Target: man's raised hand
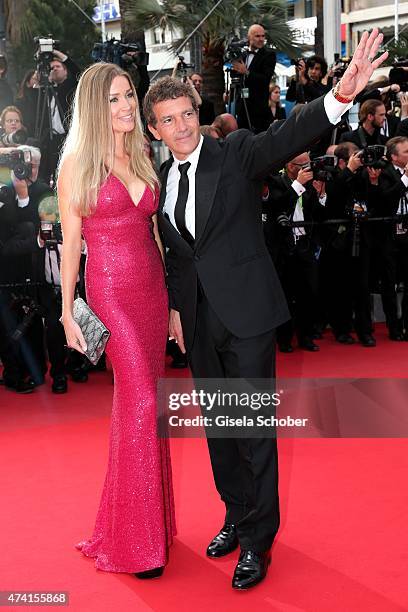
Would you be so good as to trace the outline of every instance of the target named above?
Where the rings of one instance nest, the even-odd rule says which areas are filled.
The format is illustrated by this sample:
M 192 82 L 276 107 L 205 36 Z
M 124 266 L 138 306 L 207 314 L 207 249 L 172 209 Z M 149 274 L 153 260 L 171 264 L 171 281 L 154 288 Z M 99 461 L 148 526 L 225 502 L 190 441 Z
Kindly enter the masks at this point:
M 340 81 L 338 92 L 342 97 L 353 99 L 364 89 L 371 77 L 375 69 L 379 67 L 385 60 L 388 56 L 388 52 L 385 52 L 376 59 L 377 52 L 383 39 L 383 35 L 379 33 L 378 29 L 374 28 L 370 35 L 366 30 L 362 36 L 360 42 L 355 51 L 351 61 L 348 67 Z

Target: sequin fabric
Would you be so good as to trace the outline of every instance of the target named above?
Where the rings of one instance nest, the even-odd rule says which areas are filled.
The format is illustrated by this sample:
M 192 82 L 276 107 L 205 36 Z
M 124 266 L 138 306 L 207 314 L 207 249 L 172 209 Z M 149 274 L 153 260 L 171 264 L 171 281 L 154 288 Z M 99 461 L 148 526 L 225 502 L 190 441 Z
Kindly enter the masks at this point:
M 111 423 L 108 467 L 93 535 L 90 540 L 81 542 L 76 546 L 86 555 L 94 558 L 97 569 L 113 572 L 139 572 L 166 565 L 169 546 L 175 533 L 174 505 L 168 440 L 157 437 L 156 385 L 158 377 L 163 376 L 168 319 L 168 305 L 161 257 L 154 239 L 152 217 L 157 208 L 157 197 L 147 187 L 136 207 L 126 188 L 116 176 L 110 175 L 100 191 L 95 212 L 83 221 L 83 231 L 88 249 L 86 269 L 86 286 L 88 303 L 112 333 L 106 351 L 114 370 L 114 393 Z

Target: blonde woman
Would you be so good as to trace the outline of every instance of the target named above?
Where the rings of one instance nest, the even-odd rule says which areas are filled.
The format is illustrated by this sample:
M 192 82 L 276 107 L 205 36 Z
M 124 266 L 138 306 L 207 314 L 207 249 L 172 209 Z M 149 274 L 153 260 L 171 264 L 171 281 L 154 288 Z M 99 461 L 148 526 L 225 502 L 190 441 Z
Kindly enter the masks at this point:
M 82 233 L 87 243 L 86 289 L 89 305 L 112 333 L 106 351 L 113 367 L 115 384 L 110 439 L 109 464 L 92 538 L 77 545 L 84 554 L 94 558 L 98 570 L 133 573 L 140 578 L 160 576 L 167 561 L 168 548 L 175 533 L 174 510 L 168 441 L 159 438 L 156 429 L 156 386 L 158 377 L 163 375 L 168 318 L 168 308 L 160 241 L 157 229 L 157 180 L 150 161 L 143 151 L 144 142 L 135 90 L 127 74 L 116 65 L 99 63 L 89 67 L 82 75 L 75 96 L 72 122 L 60 163 L 58 183 L 58 194 L 64 241 L 62 263 L 63 323 L 68 345 L 82 352 L 86 349 L 85 340 L 72 315 L 75 287 L 79 266 Z

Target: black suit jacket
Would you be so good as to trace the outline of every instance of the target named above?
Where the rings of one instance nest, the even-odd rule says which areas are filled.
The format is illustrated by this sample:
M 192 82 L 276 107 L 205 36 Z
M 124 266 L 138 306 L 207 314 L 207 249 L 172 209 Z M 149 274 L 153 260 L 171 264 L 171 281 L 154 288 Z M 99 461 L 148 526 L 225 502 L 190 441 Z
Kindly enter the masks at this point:
M 274 267 L 264 241 L 261 214 L 261 196 L 262 181 L 274 167 L 281 167 L 285 161 L 306 150 L 310 144 L 329 124 L 322 98 L 310 104 L 281 124 L 272 124 L 266 132 L 256 135 L 246 130 L 239 130 L 231 134 L 222 142 L 204 136 L 196 173 L 195 209 L 196 213 L 196 239 L 193 247 L 189 246 L 163 213 L 166 191 L 167 176 L 172 163 L 172 158 L 162 167 L 162 183 L 158 219 L 164 243 L 167 248 L 166 261 L 170 306 L 180 312 L 187 349 L 192 347 L 195 327 L 197 300 L 197 285 L 199 281 L 210 304 L 227 329 L 237 336 L 243 338 L 259 335 L 278 326 L 289 318 L 286 302 Z
M 351 142 L 355 144 L 360 148 L 363 148 L 365 145 L 362 140 L 361 136 L 360 127 L 355 130 L 343 133 L 340 139 L 340 143 L 345 142 Z M 385 136 L 381 135 L 378 129 L 372 136 L 369 134 L 362 127 L 364 137 L 368 145 L 375 145 L 373 144 L 385 145 L 387 139 Z
M 405 194 L 408 198 L 408 190 L 401 179 L 401 175 L 390 162 L 380 175 L 378 186 L 376 190 L 376 202 L 374 212 L 375 216 L 392 216 L 397 214 L 401 197 Z M 380 234 L 383 242 L 388 242 L 394 238 L 395 234 L 395 223 L 383 222 L 381 225 Z
M 258 133 L 267 129 L 271 121 L 271 113 L 268 105 L 269 97 L 269 84 L 274 73 L 276 62 L 276 54 L 270 49 L 263 47 L 255 54 L 249 66 L 249 74 L 244 77 L 244 87 L 248 88 L 249 97 L 246 99 L 246 103 L 252 127 L 254 131 Z M 248 123 L 242 99 L 237 100 L 237 117 L 239 128 L 248 128 Z

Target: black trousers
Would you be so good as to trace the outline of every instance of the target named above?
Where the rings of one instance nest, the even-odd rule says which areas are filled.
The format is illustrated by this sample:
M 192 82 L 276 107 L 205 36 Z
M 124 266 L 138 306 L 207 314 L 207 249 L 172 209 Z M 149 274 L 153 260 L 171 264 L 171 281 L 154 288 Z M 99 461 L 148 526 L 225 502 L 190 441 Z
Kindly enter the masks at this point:
M 225 439 L 207 438 L 215 485 L 226 506 L 226 521 L 237 525 L 237 531 L 241 548 L 262 552 L 270 548 L 279 527 L 278 468 L 277 443 L 276 438 Z M 189 355 L 189 359 L 194 378 L 271 378 L 275 377 L 275 329 L 256 337 L 243 339 L 234 336 L 222 323 L 211 307 L 205 296 L 201 295 L 198 304 L 196 330 L 193 347 Z
M 408 331 L 408 237 L 404 236 L 396 236 L 394 240 L 389 240 L 384 243 L 382 254 L 382 271 L 381 275 L 383 308 L 386 316 L 386 321 L 390 332 L 399 332 L 403 330 Z M 398 317 L 398 311 L 396 285 L 399 281 L 403 281 L 404 285 L 404 291 L 402 303 L 402 316 L 400 321 Z
M 373 329 L 371 310 L 370 277 L 371 258 L 372 254 L 370 247 L 366 245 L 360 245 L 360 252 L 358 257 L 352 257 L 350 250 L 337 250 L 329 246 L 324 256 L 325 277 L 326 283 L 329 319 L 335 336 L 352 332 L 353 326 L 353 311 L 354 313 L 354 329 L 359 336 L 372 333 Z
M 289 252 L 283 251 L 278 258 L 277 270 L 289 307 L 292 319 L 279 327 L 277 331 L 277 339 L 279 344 L 290 344 L 295 330 L 299 343 L 312 339 L 318 317 L 319 262 L 315 258 L 313 249 L 310 245 L 307 237 L 299 239 L 293 251 Z

